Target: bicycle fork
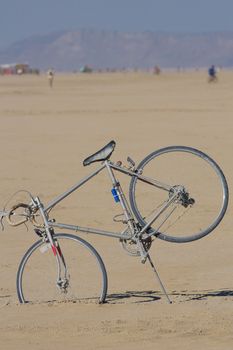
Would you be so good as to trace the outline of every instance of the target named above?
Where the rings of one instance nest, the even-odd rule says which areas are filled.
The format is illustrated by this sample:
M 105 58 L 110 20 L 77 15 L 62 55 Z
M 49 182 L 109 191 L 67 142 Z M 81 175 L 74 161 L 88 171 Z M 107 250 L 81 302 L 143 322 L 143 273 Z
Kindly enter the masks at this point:
M 44 211 L 43 205 L 38 197 L 37 198 L 36 196 L 35 201 L 40 211 L 41 216 L 44 222 L 46 235 L 47 238 L 51 247 L 53 254 L 57 261 L 58 271 L 56 284 L 60 291 L 65 294 L 68 292 L 69 282 L 69 277 L 65 259 L 58 241 L 53 239 L 53 228 L 49 227 L 49 225 L 47 217 L 45 212 Z

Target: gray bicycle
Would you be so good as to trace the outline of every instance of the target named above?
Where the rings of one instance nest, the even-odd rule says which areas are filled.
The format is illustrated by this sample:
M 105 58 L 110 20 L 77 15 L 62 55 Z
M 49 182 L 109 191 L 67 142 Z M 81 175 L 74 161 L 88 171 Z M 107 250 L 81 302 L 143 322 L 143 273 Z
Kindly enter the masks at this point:
M 81 301 L 85 302 L 96 301 L 103 304 L 107 294 L 107 273 L 103 262 L 97 251 L 87 242 L 75 234 L 55 233 L 55 229 L 62 229 L 107 236 L 118 239 L 124 249 L 129 255 L 140 257 L 142 263 L 149 262 L 169 303 L 171 301 L 163 285 L 149 253 L 153 241 L 157 239 L 177 243 L 183 243 L 197 240 L 207 235 L 214 230 L 223 218 L 227 208 L 229 195 L 227 183 L 223 172 L 214 160 L 204 153 L 194 148 L 182 146 L 172 146 L 160 149 L 151 153 L 136 166 L 134 161 L 128 156 L 127 165 L 123 165 L 121 161 L 113 162 L 110 158 L 114 150 L 116 143 L 112 141 L 99 151 L 84 160 L 83 165 L 87 166 L 95 162 L 102 163 L 97 169 L 46 205 L 42 203 L 39 197 L 34 197 L 29 193 L 30 199 L 28 203 L 17 203 L 8 210 L 5 208 L 0 214 L 2 223 L 4 216 L 10 225 L 15 226 L 31 222 L 39 240 L 28 249 L 20 263 L 17 275 L 17 292 L 20 303 L 33 302 L 69 301 L 76 302 Z M 115 202 L 122 209 L 122 214 L 114 218 L 124 224 L 123 232 L 114 232 L 62 223 L 58 223 L 55 219 L 50 217 L 51 211 L 61 201 L 104 170 L 108 172 L 111 185 L 111 192 Z M 129 188 L 129 200 L 127 200 L 120 183 L 116 176 L 116 171 L 131 177 Z

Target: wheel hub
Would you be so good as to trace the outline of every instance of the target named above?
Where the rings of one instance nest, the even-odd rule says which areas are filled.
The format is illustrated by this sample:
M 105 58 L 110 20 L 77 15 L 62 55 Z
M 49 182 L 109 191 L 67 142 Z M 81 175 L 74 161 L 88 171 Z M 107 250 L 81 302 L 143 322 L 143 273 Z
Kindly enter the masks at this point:
M 172 187 L 172 188 L 169 192 L 169 198 L 173 197 L 176 193 L 177 197 L 178 198 L 174 201 L 179 204 L 180 204 L 184 207 L 187 208 L 188 206 L 192 206 L 195 202 L 195 201 L 192 197 L 191 199 L 188 190 L 187 192 L 184 186 L 178 185 L 176 185 Z

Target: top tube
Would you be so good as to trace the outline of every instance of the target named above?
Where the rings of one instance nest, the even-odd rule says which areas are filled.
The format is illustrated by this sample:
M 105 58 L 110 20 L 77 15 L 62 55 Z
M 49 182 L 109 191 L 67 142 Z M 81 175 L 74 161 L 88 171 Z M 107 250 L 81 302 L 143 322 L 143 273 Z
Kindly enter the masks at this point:
M 46 207 L 45 206 L 44 211 L 48 211 L 49 210 L 55 206 L 64 199 L 88 181 L 99 173 L 105 168 L 109 166 L 114 169 L 123 173 L 131 176 L 135 176 L 140 180 L 142 181 L 169 192 L 172 188 L 170 185 L 162 183 L 159 181 L 143 176 L 143 175 L 120 166 L 115 164 L 108 160 L 106 160 L 99 168 L 84 178 L 69 189 L 48 203 Z

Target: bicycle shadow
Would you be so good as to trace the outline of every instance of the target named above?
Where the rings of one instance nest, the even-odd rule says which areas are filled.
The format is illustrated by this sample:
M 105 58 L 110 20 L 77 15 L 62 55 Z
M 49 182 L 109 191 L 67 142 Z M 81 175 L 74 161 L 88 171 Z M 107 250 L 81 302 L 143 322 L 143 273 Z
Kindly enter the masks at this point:
M 206 300 L 210 298 L 222 297 L 223 298 L 232 297 L 233 295 L 233 290 L 232 290 L 228 288 L 223 288 L 225 289 L 213 290 L 193 291 L 180 291 L 182 292 L 172 291 L 170 294 L 171 298 L 173 296 L 176 298 L 180 298 L 181 300 L 179 301 L 183 302 L 195 300 Z
M 122 293 L 118 293 L 108 294 L 106 299 L 106 303 L 113 304 L 118 304 L 128 302 L 134 304 L 146 303 L 150 303 L 158 301 L 166 297 L 160 291 L 150 290 L 148 291 L 127 291 Z M 173 291 L 168 294 L 172 301 L 174 303 L 178 302 L 179 303 L 198 300 L 207 300 L 211 298 L 216 298 L 220 297 L 222 298 L 233 297 L 233 290 L 223 288 L 225 289 L 214 290 L 210 290 L 196 291 L 198 290 L 190 291 L 186 290 L 180 291 Z
M 107 297 L 106 302 L 110 304 L 114 304 L 125 303 L 126 300 L 130 302 L 131 303 L 148 303 L 157 301 L 161 299 L 161 296 L 158 296 L 158 292 L 150 290 L 151 291 L 127 291 L 122 293 L 118 293 L 108 294 Z

